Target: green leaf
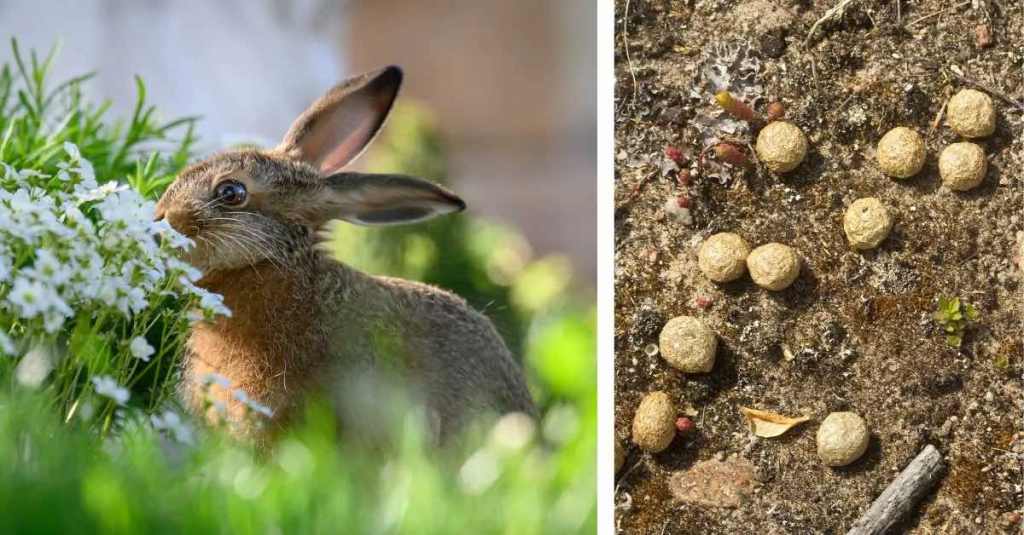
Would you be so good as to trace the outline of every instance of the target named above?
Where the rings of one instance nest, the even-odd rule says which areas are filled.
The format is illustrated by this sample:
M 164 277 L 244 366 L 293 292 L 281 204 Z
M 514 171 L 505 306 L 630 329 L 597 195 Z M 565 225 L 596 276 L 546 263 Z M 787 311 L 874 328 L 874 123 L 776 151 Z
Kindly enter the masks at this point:
M 965 304 L 964 309 L 967 318 L 972 321 L 977 319 L 980 315 L 977 309 L 973 306 L 969 304 Z
M 959 348 L 962 343 L 962 336 L 958 335 L 947 335 L 946 340 L 948 345 Z

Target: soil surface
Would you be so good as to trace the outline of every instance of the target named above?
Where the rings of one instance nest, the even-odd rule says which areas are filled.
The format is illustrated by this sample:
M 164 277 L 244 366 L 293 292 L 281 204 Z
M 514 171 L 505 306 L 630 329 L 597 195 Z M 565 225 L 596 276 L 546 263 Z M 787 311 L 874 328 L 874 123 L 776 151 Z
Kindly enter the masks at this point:
M 838 20 L 822 23 L 808 41 L 810 27 L 837 3 L 832 0 L 676 1 L 616 0 L 616 437 L 628 452 L 616 479 L 616 523 L 621 533 L 844 533 L 901 470 L 927 443 L 944 453 L 947 468 L 939 484 L 899 527 L 899 533 L 1019 533 L 1018 514 L 1024 513 L 1024 370 L 1021 248 L 1024 243 L 1024 35 L 1024 4 L 1018 0 L 853 0 Z M 800 168 L 780 177 L 757 165 L 742 170 L 708 158 L 698 167 L 701 150 L 725 138 L 750 155 L 756 131 L 721 114 L 712 95 L 724 87 L 762 113 L 770 102 L 783 102 L 786 118 L 806 133 L 811 149 Z M 778 293 L 760 289 L 746 276 L 728 285 L 714 285 L 697 269 L 696 248 L 710 233 L 737 232 L 754 247 L 774 240 L 797 248 L 804 266 L 794 286 Z M 981 187 L 961 194 L 942 188 L 936 162 L 942 148 L 961 139 L 940 118 L 949 95 L 971 86 L 992 95 L 998 114 L 996 133 L 978 142 L 989 157 L 989 170 Z M 755 465 L 756 491 L 735 508 L 679 502 L 669 490 L 672 475 L 715 457 L 744 459 Z M 709 374 L 686 375 L 671 368 L 652 350 L 664 321 L 680 315 L 700 316 L 719 336 L 717 363 Z M 664 390 L 697 427 L 657 455 L 641 452 L 630 440 L 631 419 L 643 394 Z M 849 410 L 864 416 L 873 434 L 866 455 L 849 467 L 830 469 L 816 457 L 815 431 L 828 412 Z M 894 180 L 879 173 L 874 152 L 878 138 L 895 125 L 912 127 L 924 136 L 929 154 L 923 171 L 912 179 Z M 894 232 L 874 251 L 851 251 L 842 230 L 842 213 L 855 199 L 878 196 L 895 214 Z M 958 297 L 980 310 L 959 348 L 949 346 L 933 315 L 940 296 Z M 737 409 L 743 405 L 811 419 L 778 438 L 754 439 Z M 663 154 L 667 145 L 681 149 L 691 181 L 680 185 L 678 167 Z

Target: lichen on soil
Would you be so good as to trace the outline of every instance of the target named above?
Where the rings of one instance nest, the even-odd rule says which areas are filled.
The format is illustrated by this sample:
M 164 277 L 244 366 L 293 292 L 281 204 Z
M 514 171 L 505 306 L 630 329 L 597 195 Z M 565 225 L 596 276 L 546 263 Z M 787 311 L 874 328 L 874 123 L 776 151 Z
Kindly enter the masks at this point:
M 615 438 L 628 446 L 627 458 L 616 480 L 616 525 L 621 533 L 844 533 L 925 444 L 934 444 L 944 454 L 947 468 L 941 480 L 899 529 L 913 533 L 1012 533 L 1013 514 L 1024 511 L 1024 368 L 1021 245 L 1024 235 L 1024 112 L 990 91 L 998 112 L 996 133 L 979 141 L 991 164 L 983 185 L 962 194 L 941 187 L 937 154 L 960 138 L 937 118 L 949 96 L 970 85 L 956 75 L 980 82 L 1021 103 L 1024 99 L 1024 3 L 1011 0 L 858 0 L 837 22 L 823 24 L 805 45 L 808 31 L 834 1 L 616 0 Z M 787 119 L 805 132 L 811 147 L 801 167 L 781 177 L 758 166 L 743 170 L 711 162 L 685 186 L 663 152 L 671 144 L 694 162 L 705 147 L 721 139 L 753 143 L 753 131 L 720 115 L 714 103 L 714 84 L 721 84 L 763 113 L 768 102 L 782 101 Z M 797 248 L 805 265 L 795 284 L 780 293 L 760 289 L 747 277 L 719 286 L 704 278 L 697 266 L 697 249 L 704 238 L 719 231 L 739 233 L 753 247 L 775 241 Z M 677 502 L 668 488 L 672 475 L 707 459 L 736 456 L 752 462 L 759 484 L 749 500 L 732 509 Z M 667 320 L 684 314 L 701 318 L 719 335 L 719 351 L 712 373 L 686 376 L 645 352 Z M 697 428 L 654 456 L 628 444 L 632 416 L 644 393 L 662 389 Z M 822 419 L 832 411 L 853 411 L 864 417 L 873 435 L 866 455 L 850 466 L 832 470 L 816 459 L 815 432 Z M 880 136 L 895 126 L 914 127 L 925 139 L 929 155 L 922 173 L 899 182 L 880 174 L 873 151 Z M 893 211 L 894 229 L 875 251 L 851 251 L 842 230 L 843 212 L 855 199 L 877 196 Z M 939 296 L 958 296 L 981 312 L 959 348 L 950 347 L 932 317 Z M 750 406 L 813 418 L 780 438 L 753 439 L 737 407 Z M 663 213 L 667 198 L 686 196 L 692 223 Z M 983 24 L 993 41 L 983 48 L 976 39 Z

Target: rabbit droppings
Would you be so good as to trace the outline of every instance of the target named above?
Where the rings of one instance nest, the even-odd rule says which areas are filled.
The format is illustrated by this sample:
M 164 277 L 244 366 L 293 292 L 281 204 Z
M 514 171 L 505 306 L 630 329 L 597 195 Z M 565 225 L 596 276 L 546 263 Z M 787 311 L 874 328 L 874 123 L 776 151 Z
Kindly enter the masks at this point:
M 522 371 L 490 321 L 454 294 L 425 284 L 365 274 L 336 261 L 316 247 L 318 229 L 335 218 L 364 226 L 416 222 L 465 209 L 464 201 L 443 188 L 418 178 L 339 171 L 363 151 L 383 124 L 401 85 L 402 72 L 394 66 L 347 80 L 329 91 L 295 121 L 278 147 L 268 150 L 244 150 L 219 154 L 185 169 L 159 200 L 155 215 L 196 242 L 185 258 L 204 274 L 198 285 L 222 295 L 233 315 L 195 324 L 187 342 L 182 385 L 183 397 L 193 410 L 216 423 L 223 414 L 236 434 L 264 444 L 295 413 L 309 393 L 321 392 L 334 402 L 341 422 L 358 430 L 380 427 L 381 387 L 396 387 L 405 398 L 422 401 L 434 440 L 440 443 L 474 417 L 487 412 L 535 412 Z M 258 425 L 232 393 L 237 388 L 274 411 L 268 425 Z M 228 379 L 230 386 L 208 381 L 213 372 Z M 227 409 L 217 412 L 207 401 L 209 396 Z

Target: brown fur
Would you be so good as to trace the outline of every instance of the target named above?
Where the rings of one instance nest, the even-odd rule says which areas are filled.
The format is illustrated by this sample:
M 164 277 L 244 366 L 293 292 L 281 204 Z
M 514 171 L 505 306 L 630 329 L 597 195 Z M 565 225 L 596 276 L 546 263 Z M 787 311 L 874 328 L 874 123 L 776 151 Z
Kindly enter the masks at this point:
M 384 387 L 398 387 L 410 400 L 421 402 L 442 440 L 471 418 L 485 412 L 534 411 L 521 370 L 489 320 L 452 294 L 421 283 L 363 274 L 329 257 L 317 247 L 315 233 L 328 219 L 343 218 L 364 224 L 416 219 L 463 209 L 462 200 L 441 188 L 409 177 L 325 173 L 359 153 L 383 120 L 375 114 L 386 113 L 402 76 L 388 70 L 348 81 L 326 95 L 301 116 L 277 150 L 223 153 L 186 169 L 161 198 L 155 214 L 197 242 L 187 259 L 205 272 L 199 286 L 222 295 L 233 315 L 195 325 L 188 341 L 182 390 L 188 405 L 214 422 L 225 416 L 237 433 L 262 443 L 288 422 L 311 393 L 320 392 L 335 400 L 342 422 L 371 427 L 380 424 L 366 408 L 390 401 L 380 393 Z M 259 425 L 232 396 L 236 388 L 274 411 L 269 426 Z M 216 187 L 227 179 L 240 183 L 248 193 L 242 205 L 227 206 L 215 198 Z M 373 132 L 362 129 L 348 137 L 340 136 L 339 125 L 372 124 Z M 231 381 L 228 390 L 205 380 L 210 373 L 218 373 Z M 210 406 L 211 400 L 224 403 L 225 414 Z

